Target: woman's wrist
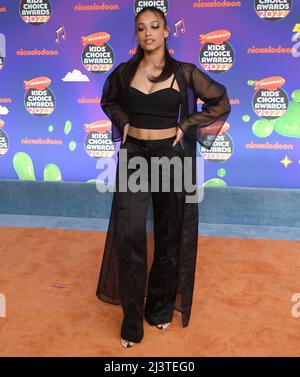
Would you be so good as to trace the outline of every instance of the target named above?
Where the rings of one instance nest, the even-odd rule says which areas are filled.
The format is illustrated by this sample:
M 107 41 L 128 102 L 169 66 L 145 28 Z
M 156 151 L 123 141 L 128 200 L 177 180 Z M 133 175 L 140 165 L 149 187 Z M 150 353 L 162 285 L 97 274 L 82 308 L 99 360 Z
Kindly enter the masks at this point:
M 182 126 L 184 124 L 180 123 L 177 123 L 177 128 L 179 128 L 184 134 L 185 131 Z

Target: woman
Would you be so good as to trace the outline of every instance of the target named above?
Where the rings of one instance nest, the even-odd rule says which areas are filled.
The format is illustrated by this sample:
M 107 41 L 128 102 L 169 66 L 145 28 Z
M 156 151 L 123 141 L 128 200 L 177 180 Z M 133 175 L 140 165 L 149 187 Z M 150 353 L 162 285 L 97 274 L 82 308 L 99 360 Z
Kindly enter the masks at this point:
M 135 19 L 135 35 L 139 43 L 136 54 L 127 62 L 119 64 L 110 74 L 104 83 L 101 104 L 103 110 L 112 122 L 112 141 L 121 141 L 116 176 L 116 191 L 113 196 L 112 207 L 96 294 L 99 299 L 114 304 L 122 304 L 124 315 L 121 328 L 121 345 L 128 348 L 142 340 L 144 334 L 143 327 L 143 315 L 149 324 L 161 329 L 166 329 L 172 320 L 173 308 L 181 312 L 183 327 L 187 326 L 190 318 L 195 274 L 198 234 L 198 202 L 195 198 L 196 182 L 196 140 L 207 149 L 211 148 L 230 112 L 231 108 L 225 87 L 211 78 L 191 63 L 178 61 L 170 56 L 166 43 L 170 32 L 164 13 L 156 8 L 147 6 L 138 13 Z M 182 163 L 187 156 L 191 162 L 192 190 L 183 189 L 179 192 L 173 189 L 167 192 L 160 188 L 165 177 L 159 172 L 159 191 L 155 192 L 148 189 L 144 191 L 128 190 L 123 193 L 120 189 L 120 173 L 126 171 L 126 184 L 138 171 L 119 162 L 123 152 L 127 153 L 128 161 L 133 157 L 142 157 L 149 163 L 155 157 L 179 158 Z M 154 223 L 154 254 L 151 269 L 148 272 L 146 234 L 146 215 L 150 197 L 152 198 Z M 148 169 L 141 170 L 146 183 L 153 179 Z M 202 112 L 197 111 L 197 98 L 203 99 Z M 169 177 L 173 183 L 178 183 L 174 169 Z M 181 178 L 188 169 L 183 163 Z

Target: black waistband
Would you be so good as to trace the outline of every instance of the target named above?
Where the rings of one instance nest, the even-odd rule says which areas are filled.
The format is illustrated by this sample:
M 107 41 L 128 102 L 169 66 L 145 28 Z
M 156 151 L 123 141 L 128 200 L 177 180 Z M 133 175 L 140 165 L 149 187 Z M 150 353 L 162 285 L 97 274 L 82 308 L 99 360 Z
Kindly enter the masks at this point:
M 165 143 L 167 144 L 175 140 L 176 139 L 176 135 L 175 135 L 171 137 L 160 139 L 142 139 L 136 138 L 130 135 L 127 135 L 126 137 L 126 141 L 137 144 L 141 145 L 148 146 L 160 145 Z

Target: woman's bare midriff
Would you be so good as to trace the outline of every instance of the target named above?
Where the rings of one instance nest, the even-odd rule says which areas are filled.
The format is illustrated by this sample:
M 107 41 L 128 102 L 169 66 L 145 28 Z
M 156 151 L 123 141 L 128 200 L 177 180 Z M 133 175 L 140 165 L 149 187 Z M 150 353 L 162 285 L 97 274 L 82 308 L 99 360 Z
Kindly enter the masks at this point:
M 168 138 L 176 135 L 177 131 L 177 127 L 175 126 L 170 128 L 164 129 L 143 129 L 135 127 L 129 125 L 127 135 L 140 139 L 150 139 L 148 140 L 161 139 Z

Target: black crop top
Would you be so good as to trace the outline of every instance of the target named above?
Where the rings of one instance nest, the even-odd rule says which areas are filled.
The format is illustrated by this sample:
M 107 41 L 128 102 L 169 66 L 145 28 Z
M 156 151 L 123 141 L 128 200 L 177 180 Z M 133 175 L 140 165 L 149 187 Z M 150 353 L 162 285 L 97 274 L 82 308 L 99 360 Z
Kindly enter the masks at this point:
M 175 80 L 175 74 L 170 87 L 164 88 L 153 92 L 149 94 L 145 93 L 134 87 L 130 86 L 123 97 L 123 99 L 129 118 L 129 123 L 134 127 L 146 129 L 164 129 L 174 127 L 178 124 L 178 120 L 179 108 L 181 100 L 179 91 L 172 87 Z

